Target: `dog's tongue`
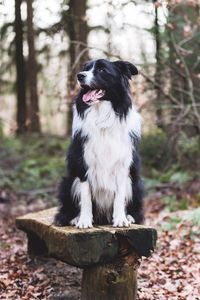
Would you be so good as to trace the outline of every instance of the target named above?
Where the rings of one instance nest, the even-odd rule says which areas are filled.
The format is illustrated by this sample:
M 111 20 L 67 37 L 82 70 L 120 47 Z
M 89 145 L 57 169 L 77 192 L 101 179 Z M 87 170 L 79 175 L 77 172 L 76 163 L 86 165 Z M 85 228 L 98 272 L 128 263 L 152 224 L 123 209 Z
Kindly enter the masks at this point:
M 83 95 L 83 101 L 86 103 L 90 101 L 96 101 L 102 97 L 104 96 L 105 92 L 106 91 L 99 89 L 101 90 L 97 89 L 99 90 L 91 90 L 87 92 L 87 93 Z

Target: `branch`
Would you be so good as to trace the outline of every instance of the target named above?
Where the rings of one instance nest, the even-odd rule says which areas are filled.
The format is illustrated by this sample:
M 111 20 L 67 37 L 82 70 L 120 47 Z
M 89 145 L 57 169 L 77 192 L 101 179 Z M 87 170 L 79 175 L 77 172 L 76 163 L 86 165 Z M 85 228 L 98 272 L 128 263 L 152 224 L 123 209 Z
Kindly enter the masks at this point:
M 121 59 L 121 56 L 117 55 L 116 55 L 105 50 L 101 48 L 92 46 L 88 46 L 86 43 L 74 40 L 72 41 L 70 41 L 70 43 L 83 46 L 88 49 L 97 50 L 102 52 L 107 56 L 112 56 L 118 59 Z
M 186 76 L 186 79 L 188 87 L 190 100 L 191 100 L 194 112 L 194 113 L 196 116 L 197 120 L 199 124 L 198 126 L 200 129 L 200 115 L 196 107 L 196 103 L 194 95 L 194 88 L 190 73 L 184 58 L 181 54 L 179 50 L 179 49 L 176 44 L 175 39 L 172 32 L 171 31 L 170 35 L 172 43 L 172 44 L 177 55 L 181 61 L 183 65 Z
M 164 90 L 161 85 L 160 85 L 152 79 L 150 78 L 149 77 L 149 76 L 140 71 L 139 73 L 149 82 L 155 87 L 153 88 L 155 88 L 159 89 L 162 93 L 162 94 L 168 98 L 174 103 L 178 105 L 179 105 L 179 101 L 172 95 L 164 91 Z

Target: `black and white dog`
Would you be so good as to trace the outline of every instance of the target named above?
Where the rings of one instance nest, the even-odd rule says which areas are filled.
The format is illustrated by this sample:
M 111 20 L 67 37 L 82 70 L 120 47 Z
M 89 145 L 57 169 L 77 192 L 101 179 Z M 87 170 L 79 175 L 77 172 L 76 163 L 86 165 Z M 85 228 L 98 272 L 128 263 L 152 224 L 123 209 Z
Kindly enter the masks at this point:
M 98 224 L 113 224 L 114 227 L 119 227 L 128 226 L 132 223 L 139 224 L 143 222 L 143 211 L 142 207 L 143 189 L 140 177 L 140 160 L 138 152 L 138 145 L 140 138 L 140 116 L 133 105 L 129 88 L 129 79 L 134 75 L 138 74 L 138 70 L 133 64 L 123 61 L 110 62 L 103 59 L 88 62 L 77 76 L 78 81 L 81 88 L 75 102 L 72 131 L 72 140 L 68 151 L 67 162 L 67 174 L 62 180 L 59 193 L 60 207 L 55 219 L 55 223 L 60 226 L 69 225 L 74 225 L 79 228 L 89 228 Z

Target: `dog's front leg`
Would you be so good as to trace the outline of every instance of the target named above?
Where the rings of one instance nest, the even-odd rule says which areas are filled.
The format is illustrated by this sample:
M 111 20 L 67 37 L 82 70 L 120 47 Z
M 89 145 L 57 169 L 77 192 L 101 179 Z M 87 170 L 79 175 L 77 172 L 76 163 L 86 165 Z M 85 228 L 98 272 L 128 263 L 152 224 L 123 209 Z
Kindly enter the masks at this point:
M 125 182 L 120 182 L 122 183 L 118 185 L 118 192 L 117 192 L 114 200 L 113 209 L 113 226 L 116 227 L 126 227 L 130 226 L 131 222 L 127 219 L 125 210 L 125 206 L 126 186 Z
M 86 181 L 80 183 L 80 204 L 79 202 L 80 208 L 80 214 L 79 219 L 76 225 L 77 228 L 89 228 L 93 227 L 92 224 L 93 219 L 92 212 L 92 205 L 91 194 L 89 186 L 89 183 Z

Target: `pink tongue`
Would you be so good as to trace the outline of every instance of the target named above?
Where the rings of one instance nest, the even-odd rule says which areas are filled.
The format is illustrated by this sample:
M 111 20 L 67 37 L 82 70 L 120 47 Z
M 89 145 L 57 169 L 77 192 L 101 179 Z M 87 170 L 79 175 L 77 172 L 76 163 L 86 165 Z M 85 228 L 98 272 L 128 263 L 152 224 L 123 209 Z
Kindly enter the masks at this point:
M 89 101 L 95 101 L 101 98 L 105 93 L 105 91 L 103 90 L 91 90 L 89 91 L 85 94 L 83 96 L 83 100 L 86 104 Z

